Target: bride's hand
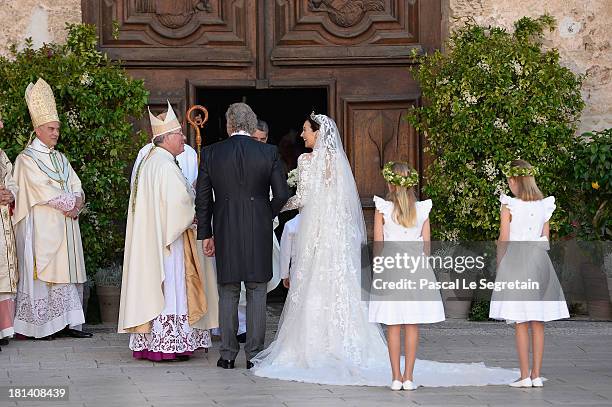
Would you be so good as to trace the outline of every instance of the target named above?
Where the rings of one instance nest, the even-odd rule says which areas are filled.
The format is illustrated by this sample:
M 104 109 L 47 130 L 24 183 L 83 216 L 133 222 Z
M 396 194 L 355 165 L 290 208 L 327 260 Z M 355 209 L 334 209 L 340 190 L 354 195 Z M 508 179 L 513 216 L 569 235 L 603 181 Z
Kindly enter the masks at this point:
M 283 286 L 288 289 L 290 288 L 290 279 L 288 278 L 284 278 L 283 281 Z

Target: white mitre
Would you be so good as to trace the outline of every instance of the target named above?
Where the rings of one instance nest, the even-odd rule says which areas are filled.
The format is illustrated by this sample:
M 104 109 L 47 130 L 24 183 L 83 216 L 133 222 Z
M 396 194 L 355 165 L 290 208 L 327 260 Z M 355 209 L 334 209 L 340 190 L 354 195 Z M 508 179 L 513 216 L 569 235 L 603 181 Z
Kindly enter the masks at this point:
M 167 101 L 168 105 L 168 109 L 164 118 L 162 113 L 158 116 L 156 116 L 151 113 L 150 108 L 148 108 L 150 121 L 152 130 L 152 140 L 158 136 L 166 134 L 181 129 L 181 125 L 177 118 L 173 109 L 169 101 Z M 159 118 L 163 116 L 163 120 Z
M 27 86 L 25 93 L 25 97 L 32 121 L 33 127 L 36 128 L 47 123 L 55 121 L 59 122 L 59 118 L 56 106 L 56 103 L 52 89 L 48 83 L 41 78 L 39 78 L 35 84 L 31 83 Z

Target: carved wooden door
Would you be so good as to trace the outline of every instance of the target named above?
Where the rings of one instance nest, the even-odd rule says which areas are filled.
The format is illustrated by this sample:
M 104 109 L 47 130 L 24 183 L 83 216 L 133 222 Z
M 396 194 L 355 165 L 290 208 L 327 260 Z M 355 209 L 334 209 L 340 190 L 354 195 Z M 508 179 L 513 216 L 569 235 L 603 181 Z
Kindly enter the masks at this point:
M 419 103 L 419 89 L 407 69 L 412 63 L 411 51 L 424 52 L 440 46 L 440 0 L 113 0 L 83 0 L 83 21 L 97 24 L 100 36 L 100 48 L 114 58 L 122 60 L 132 75 L 144 79 L 151 92 L 151 104 L 162 107 L 167 97 L 182 112 L 195 101 L 196 90 L 204 88 L 253 88 L 265 90 L 271 88 L 322 87 L 327 89 L 329 113 L 337 121 L 356 179 L 368 222 L 372 219 L 372 194 L 385 195 L 385 185 L 379 171 L 386 160 L 408 160 L 417 170 L 422 170 L 422 147 L 419 135 L 402 119 L 410 107 Z

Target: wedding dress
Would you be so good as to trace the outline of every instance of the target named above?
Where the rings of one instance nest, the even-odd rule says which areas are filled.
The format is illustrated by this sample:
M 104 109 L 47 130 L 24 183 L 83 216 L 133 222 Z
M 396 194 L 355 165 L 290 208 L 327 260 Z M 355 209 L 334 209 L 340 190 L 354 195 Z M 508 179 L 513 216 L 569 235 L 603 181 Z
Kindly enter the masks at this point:
M 385 339 L 379 326 L 368 321 L 367 293 L 367 287 L 361 287 L 361 253 L 366 244 L 366 230 L 356 185 L 334 121 L 325 115 L 317 115 L 312 117 L 321 127 L 312 153 L 302 155 L 298 161 L 298 188 L 296 196 L 291 198 L 283 210 L 299 208 L 301 220 L 296 242 L 296 257 L 291 268 L 291 283 L 275 339 L 267 348 L 251 360 L 255 365 L 251 370 L 256 376 L 321 384 L 386 386 L 390 383 L 391 373 Z M 506 384 L 516 380 L 518 372 L 496 368 L 488 368 L 482 364 L 441 363 L 417 360 L 414 375 L 416 385 L 437 386 Z

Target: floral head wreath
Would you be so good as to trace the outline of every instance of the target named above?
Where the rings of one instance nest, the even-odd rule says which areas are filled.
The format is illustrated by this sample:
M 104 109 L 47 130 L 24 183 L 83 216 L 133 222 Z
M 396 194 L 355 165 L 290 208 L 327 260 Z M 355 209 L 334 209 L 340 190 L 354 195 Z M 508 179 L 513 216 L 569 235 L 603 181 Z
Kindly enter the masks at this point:
M 414 169 L 410 169 L 408 175 L 404 176 L 400 174 L 395 173 L 392 168 L 396 162 L 390 161 L 385 164 L 382 171 L 382 175 L 387 182 L 391 184 L 407 188 L 412 187 L 418 184 L 419 174 Z
M 502 168 L 502 172 L 507 178 L 514 177 L 520 177 L 529 176 L 533 177 L 539 175 L 539 172 L 538 168 L 533 166 L 528 168 L 515 166 L 512 166 L 510 162 L 507 162 Z

